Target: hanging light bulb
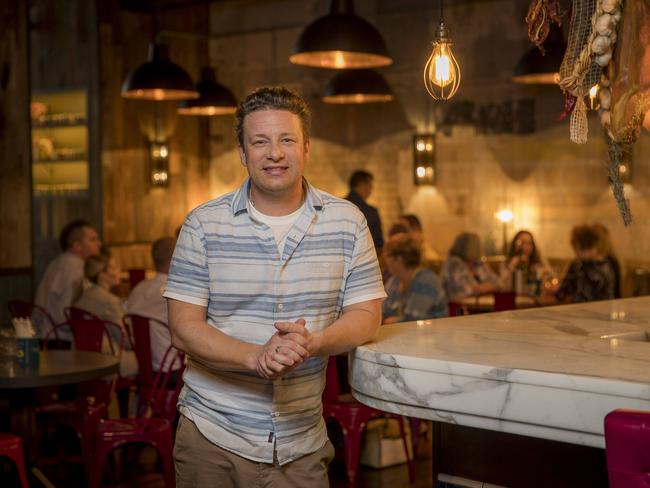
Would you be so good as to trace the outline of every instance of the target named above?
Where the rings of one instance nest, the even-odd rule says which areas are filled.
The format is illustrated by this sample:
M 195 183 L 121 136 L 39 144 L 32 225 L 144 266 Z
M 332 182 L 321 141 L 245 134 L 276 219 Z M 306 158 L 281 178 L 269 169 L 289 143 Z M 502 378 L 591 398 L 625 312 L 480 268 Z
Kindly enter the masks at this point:
M 424 83 L 427 90 L 431 97 L 437 100 L 447 100 L 454 96 L 458 89 L 460 84 L 461 74 L 459 66 L 454 56 L 451 48 L 452 44 L 448 29 L 446 28 L 443 15 L 442 0 L 440 0 L 440 21 L 435 41 L 433 43 L 433 48 L 432 53 L 427 62 L 424 69 Z
M 597 98 L 599 90 L 599 85 L 597 84 L 591 87 L 589 91 L 590 107 L 591 110 L 597 110 L 600 108 L 600 104 L 598 103 Z

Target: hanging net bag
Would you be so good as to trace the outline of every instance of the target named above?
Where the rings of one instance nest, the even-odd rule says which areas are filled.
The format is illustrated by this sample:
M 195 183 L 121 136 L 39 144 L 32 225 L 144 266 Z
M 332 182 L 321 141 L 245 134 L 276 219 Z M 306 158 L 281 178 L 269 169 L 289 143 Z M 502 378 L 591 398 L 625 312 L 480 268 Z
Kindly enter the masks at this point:
M 612 56 L 611 41 L 610 37 L 599 35 L 596 29 L 596 21 L 603 13 L 603 0 L 572 0 L 572 15 L 570 25 L 567 49 L 560 68 L 560 79 L 559 84 L 567 98 L 567 106 L 573 106 L 570 121 L 570 140 L 579 144 L 587 143 L 588 133 L 587 107 L 585 101 L 590 89 L 599 82 L 603 67 L 608 64 Z

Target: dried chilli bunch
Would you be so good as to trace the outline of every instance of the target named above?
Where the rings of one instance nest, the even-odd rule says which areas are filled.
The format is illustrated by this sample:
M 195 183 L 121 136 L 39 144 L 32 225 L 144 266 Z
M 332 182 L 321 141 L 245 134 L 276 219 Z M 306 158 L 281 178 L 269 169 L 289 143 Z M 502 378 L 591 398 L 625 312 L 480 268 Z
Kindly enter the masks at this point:
M 551 22 L 555 22 L 558 26 L 561 25 L 561 18 L 564 14 L 561 9 L 559 0 L 533 0 L 530 5 L 525 20 L 528 26 L 528 36 L 531 42 L 537 46 L 542 54 L 546 53 L 543 44 L 549 34 Z

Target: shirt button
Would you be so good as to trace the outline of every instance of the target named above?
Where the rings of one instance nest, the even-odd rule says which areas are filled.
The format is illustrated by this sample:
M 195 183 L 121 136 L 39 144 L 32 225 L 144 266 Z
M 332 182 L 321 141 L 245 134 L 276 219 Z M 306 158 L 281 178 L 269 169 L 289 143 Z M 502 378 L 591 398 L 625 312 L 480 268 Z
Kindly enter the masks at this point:
M 277 306 L 278 310 L 283 310 L 284 306 L 283 307 L 283 303 L 278 303 Z

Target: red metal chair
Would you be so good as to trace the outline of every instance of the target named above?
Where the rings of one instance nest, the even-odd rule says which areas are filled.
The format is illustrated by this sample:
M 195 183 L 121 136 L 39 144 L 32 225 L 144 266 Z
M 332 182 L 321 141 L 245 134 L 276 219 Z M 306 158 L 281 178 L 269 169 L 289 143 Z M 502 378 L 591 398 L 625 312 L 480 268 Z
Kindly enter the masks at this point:
M 512 310 L 516 309 L 516 293 L 509 291 L 507 292 L 494 292 L 494 311 L 499 311 Z
M 29 484 L 27 478 L 25 464 L 22 441 L 20 437 L 9 434 L 0 433 L 0 456 L 7 457 L 13 461 L 16 466 L 21 485 L 22 488 L 29 488 Z
M 450 317 L 466 315 L 470 314 L 469 313 L 467 307 L 457 302 L 448 302 L 449 314 Z
M 130 336 L 138 363 L 138 386 L 140 390 L 140 394 L 138 400 L 138 411 L 149 396 L 152 385 L 156 374 L 153 369 L 150 333 L 150 327 L 152 323 L 158 324 L 164 327 L 168 327 L 167 324 L 156 319 L 135 314 L 128 314 L 124 316 L 124 322 L 126 329 Z M 183 367 L 173 374 L 176 381 L 172 381 L 174 387 L 180 382 L 182 387 L 181 375 Z M 178 395 L 174 393 L 175 388 L 171 388 L 167 390 L 169 397 L 168 402 L 171 404 Z
M 326 421 L 332 419 L 339 423 L 343 432 L 346 467 L 349 487 L 354 487 L 360 459 L 362 434 L 363 430 L 370 419 L 381 417 L 394 418 L 398 420 L 408 465 L 410 482 L 414 482 L 414 470 L 413 461 L 410 456 L 404 425 L 404 420 L 402 416 L 381 411 L 362 404 L 353 399 L 350 395 L 340 395 L 339 383 L 335 356 L 330 356 L 327 368 L 326 383 L 323 395 L 323 415 Z
M 104 379 L 89 381 L 78 385 L 76 400 L 56 402 L 36 408 L 37 418 L 41 424 L 50 425 L 62 424 L 68 426 L 74 430 L 80 442 L 82 455 L 80 460 L 84 462 L 86 469 L 91 465 L 95 433 L 100 419 L 107 416 L 107 405 L 110 401 L 113 391 L 118 388 L 118 378 L 113 378 L 110 382 Z M 75 349 L 83 351 L 102 352 L 104 341 L 108 344 L 109 353 L 118 356 L 122 349 L 123 333 L 119 326 L 110 322 L 97 319 L 73 319 L 68 322 L 73 333 Z M 119 344 L 114 344 L 108 328 L 118 328 L 121 339 Z M 76 459 L 68 457 L 68 461 L 79 461 Z
M 98 427 L 95 442 L 94 456 L 89 481 L 89 487 L 96 488 L 100 486 L 106 459 L 113 449 L 132 443 L 144 443 L 152 445 L 160 453 L 166 487 L 175 488 L 175 475 L 172 456 L 173 442 L 173 432 L 172 423 L 166 418 L 165 407 L 167 386 L 173 374 L 171 366 L 157 373 L 153 382 L 148 400 L 144 408 L 135 419 L 100 420 Z M 163 359 L 163 364 L 172 365 L 177 358 L 182 361 L 184 355 L 170 346 Z M 172 361 L 166 362 L 169 355 Z
M 607 414 L 604 421 L 607 467 L 608 471 L 610 488 L 647 488 L 650 484 L 650 412 L 644 411 L 618 409 Z

